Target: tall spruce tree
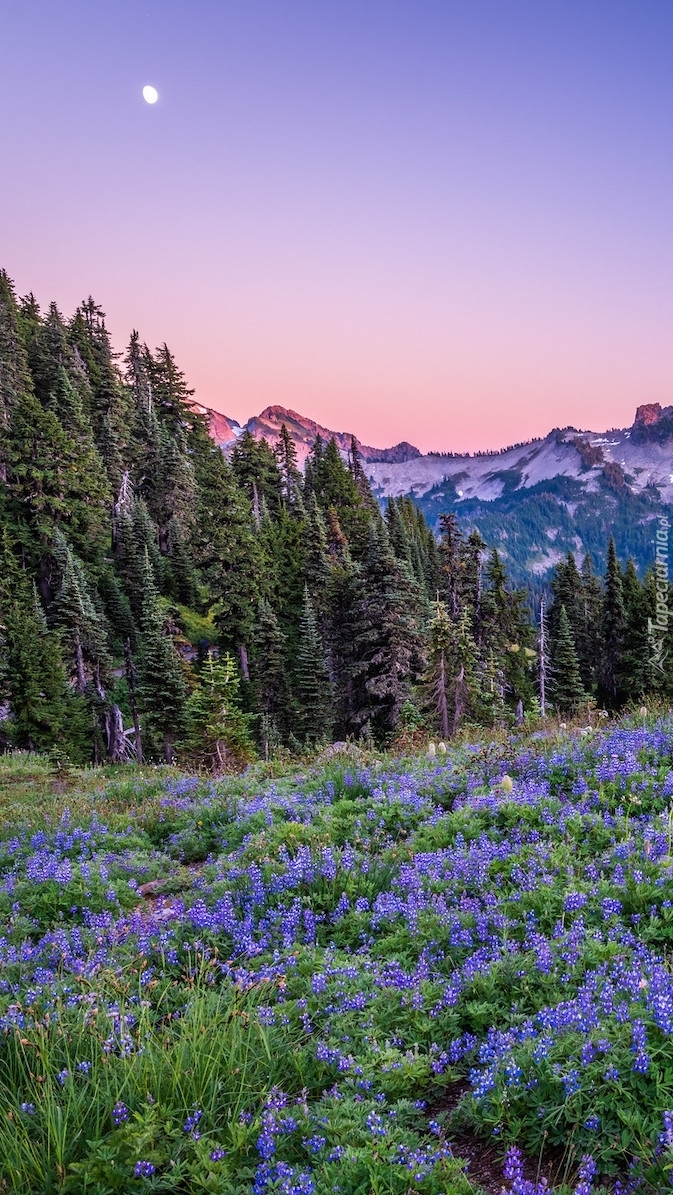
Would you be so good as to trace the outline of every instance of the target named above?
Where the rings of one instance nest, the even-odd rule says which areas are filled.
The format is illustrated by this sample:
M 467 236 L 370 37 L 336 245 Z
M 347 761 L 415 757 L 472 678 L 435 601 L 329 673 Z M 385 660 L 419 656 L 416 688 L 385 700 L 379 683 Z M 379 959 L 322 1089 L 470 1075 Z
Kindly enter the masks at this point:
M 574 712 L 585 699 L 571 625 L 564 606 L 562 605 L 559 613 L 554 666 L 554 678 L 553 691 L 555 705 L 559 712 L 565 714 Z
M 163 754 L 167 763 L 173 763 L 175 742 L 183 733 L 187 698 L 187 688 L 181 663 L 169 634 L 165 634 L 165 620 L 160 607 L 159 598 L 148 554 L 144 555 L 144 589 L 140 622 L 141 648 L 139 703 L 142 716 L 144 744 Z
M 18 566 L 6 538 L 0 553 L 0 623 L 2 630 L 5 693 L 9 704 L 11 737 L 14 746 L 33 751 L 47 751 L 56 748 L 70 755 L 74 762 L 83 762 L 88 758 L 87 744 L 88 716 L 83 702 L 74 696 L 67 683 L 59 633 L 49 629 L 35 588 Z
M 403 704 L 410 698 L 412 684 L 421 676 L 424 666 L 424 645 L 421 624 L 423 605 L 420 593 L 408 570 L 394 557 L 385 528 L 382 523 L 370 529 L 368 553 L 358 578 L 358 594 L 352 627 L 354 654 L 353 675 L 355 694 L 355 730 L 372 734 L 376 739 L 383 740 L 395 730 Z
M 303 608 L 299 629 L 299 641 L 295 671 L 295 686 L 297 705 L 298 739 L 307 746 L 330 739 L 332 723 L 332 694 L 324 648 L 317 626 L 314 609 L 306 586 L 304 590 Z
M 624 604 L 622 573 L 616 553 L 614 540 L 611 535 L 608 546 L 607 563 L 605 576 L 601 625 L 601 635 L 603 647 L 600 672 L 600 693 L 607 705 L 611 708 L 618 707 L 620 696 L 620 683 L 626 624 L 626 616 Z
M 227 652 L 221 660 L 216 660 L 211 650 L 204 663 L 197 686 L 187 699 L 184 715 L 185 730 L 178 747 L 181 758 L 186 758 L 191 764 L 204 765 L 214 772 L 240 768 L 251 762 L 255 753 L 249 727 L 250 717 L 241 710 L 239 677 L 233 658 Z

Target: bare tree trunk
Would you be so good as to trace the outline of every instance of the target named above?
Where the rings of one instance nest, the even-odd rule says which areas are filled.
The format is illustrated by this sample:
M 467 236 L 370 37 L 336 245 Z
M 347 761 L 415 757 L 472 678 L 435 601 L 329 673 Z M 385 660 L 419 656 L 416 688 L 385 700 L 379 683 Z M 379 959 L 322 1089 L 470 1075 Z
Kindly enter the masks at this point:
M 121 763 L 126 755 L 126 741 L 124 733 L 122 714 L 118 706 L 114 703 L 106 712 L 105 720 L 108 757 L 112 763 Z
M 457 733 L 465 707 L 464 700 L 464 678 L 465 672 L 464 665 L 461 665 L 460 671 L 456 680 L 455 687 L 455 700 L 453 726 L 453 735 Z
M 252 484 L 253 496 L 253 512 L 255 524 L 258 531 L 260 530 L 261 524 L 260 508 L 259 499 L 256 482 L 253 478 Z
M 84 693 L 86 688 L 86 679 L 83 655 L 81 644 L 78 631 L 75 637 L 75 646 L 76 666 L 78 685 L 78 689 L 80 693 Z
M 170 734 L 166 734 L 164 737 L 164 752 L 167 764 L 172 765 L 174 758 L 174 752 L 173 748 L 174 740 L 174 736 Z
M 143 761 L 143 756 L 141 730 L 135 696 L 135 669 L 131 654 L 130 639 L 127 638 L 124 647 L 125 671 L 135 735 L 135 749 L 136 761 L 140 766 Z
M 446 692 L 446 668 L 444 651 L 442 650 L 440 658 L 440 671 L 436 689 L 437 697 L 437 711 L 440 717 L 442 737 L 446 740 L 449 736 L 449 721 L 448 706 Z
M 238 650 L 239 660 L 242 676 L 248 682 L 250 678 L 247 649 L 244 644 L 240 644 Z

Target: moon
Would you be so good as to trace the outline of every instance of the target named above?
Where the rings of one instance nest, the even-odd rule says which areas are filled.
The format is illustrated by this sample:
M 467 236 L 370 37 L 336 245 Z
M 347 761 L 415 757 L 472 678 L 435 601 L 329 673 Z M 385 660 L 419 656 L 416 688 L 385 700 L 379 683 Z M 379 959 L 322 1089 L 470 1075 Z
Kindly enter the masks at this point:
M 154 86 L 150 85 L 145 85 L 142 90 L 142 94 L 144 99 L 148 104 L 152 105 L 156 103 L 159 97 L 158 92 Z

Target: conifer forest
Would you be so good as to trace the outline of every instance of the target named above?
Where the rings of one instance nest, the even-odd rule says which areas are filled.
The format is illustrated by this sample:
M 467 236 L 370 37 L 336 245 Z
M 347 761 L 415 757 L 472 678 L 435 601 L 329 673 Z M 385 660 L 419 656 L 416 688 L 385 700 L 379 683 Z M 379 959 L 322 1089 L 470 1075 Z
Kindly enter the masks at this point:
M 101 308 L 89 298 L 66 320 L 54 304 L 42 312 L 31 295 L 20 300 L 5 273 L 0 276 L 0 600 L 2 739 L 6 746 L 59 753 L 73 762 L 179 761 L 215 771 L 239 767 L 282 748 L 300 752 L 321 743 L 352 739 L 384 744 L 416 731 L 448 739 L 463 725 L 495 726 L 549 711 L 567 715 L 589 700 L 612 711 L 652 693 L 671 694 L 671 670 L 653 667 L 647 627 L 657 608 L 654 568 L 640 578 L 631 561 L 619 562 L 611 543 L 605 577 L 596 576 L 589 556 L 578 566 L 572 553 L 556 567 L 546 599 L 511 587 L 502 558 L 484 542 L 477 527 L 464 534 L 453 511 L 440 516 L 437 535 L 409 498 L 389 499 L 383 512 L 373 497 L 354 443 L 345 461 L 334 443 L 316 439 L 302 474 L 285 427 L 275 449 L 244 431 L 227 460 L 215 443 L 168 346 L 151 350 L 134 330 L 123 354 L 114 353 Z

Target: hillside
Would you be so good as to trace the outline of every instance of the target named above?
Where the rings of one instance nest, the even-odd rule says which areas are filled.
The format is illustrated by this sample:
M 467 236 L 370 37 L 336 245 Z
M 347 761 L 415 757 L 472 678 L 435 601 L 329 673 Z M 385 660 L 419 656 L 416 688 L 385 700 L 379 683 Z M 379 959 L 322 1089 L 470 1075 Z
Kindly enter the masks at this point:
M 467 530 L 477 527 L 490 545 L 497 544 L 518 582 L 531 575 L 542 577 L 572 550 L 581 557 L 588 550 L 602 569 L 606 541 L 613 532 L 620 557 L 633 557 L 642 573 L 652 562 L 651 520 L 673 503 L 673 408 L 650 404 L 638 408 L 631 428 L 598 432 L 556 428 L 545 437 L 495 452 L 467 454 L 422 454 L 406 441 L 388 449 L 373 448 L 356 441 L 372 490 L 383 507 L 389 497 L 410 496 L 436 529 L 440 513 L 454 511 Z M 297 451 L 302 465 L 317 434 L 327 441 L 333 437 L 343 455 L 349 452 L 352 434 L 333 431 L 291 410 L 274 405 L 243 425 L 211 411 L 211 435 L 228 452 L 244 429 L 275 446 L 284 422 Z

